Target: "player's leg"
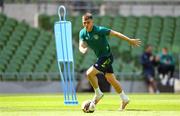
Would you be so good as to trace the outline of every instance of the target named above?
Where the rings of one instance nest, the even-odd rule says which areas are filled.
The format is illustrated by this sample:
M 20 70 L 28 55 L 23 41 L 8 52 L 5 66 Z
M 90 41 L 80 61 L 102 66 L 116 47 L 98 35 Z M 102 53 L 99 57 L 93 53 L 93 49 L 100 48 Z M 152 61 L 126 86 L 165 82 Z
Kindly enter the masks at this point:
M 147 88 L 149 93 L 153 93 L 153 89 L 151 85 L 151 83 L 149 79 L 148 74 L 145 74 L 144 77 L 145 81 L 147 85 Z
M 93 66 L 89 68 L 87 72 L 88 78 L 95 91 L 95 95 L 93 99 L 93 100 L 95 103 L 96 104 L 98 103 L 103 96 L 103 94 L 100 89 L 98 83 L 98 81 L 96 75 L 98 73 L 104 73 L 107 67 L 112 64 L 112 59 L 113 61 L 112 55 L 105 57 L 100 57 Z
M 122 92 L 122 88 L 118 80 L 116 79 L 114 74 L 112 73 L 106 73 L 105 76 L 106 80 L 112 85 L 117 93 L 121 93 Z
M 156 83 L 153 77 L 151 77 L 149 81 L 151 82 L 149 82 L 150 86 L 149 84 L 150 88 L 148 89 L 152 89 L 150 91 L 150 93 L 155 93 L 157 90 Z
M 100 72 L 92 66 L 87 70 L 86 74 L 89 81 L 93 88 L 95 89 L 99 87 L 98 82 L 96 75 L 96 74 Z
M 96 76 L 99 72 L 100 73 L 94 66 L 92 66 L 87 70 L 86 74 L 88 79 L 90 83 L 94 89 L 95 93 L 95 95 L 93 99 L 93 100 L 96 105 L 103 96 L 103 94 L 100 89 L 98 84 L 98 80 Z
M 149 73 L 148 72 L 146 79 L 147 77 L 147 81 L 149 93 L 156 93 L 154 92 L 159 93 L 159 90 L 158 90 L 156 82 L 154 78 L 155 75 L 152 73 L 153 74 Z
M 121 110 L 125 109 L 126 105 L 129 103 L 129 99 L 127 95 L 126 95 L 122 89 L 122 88 L 119 82 L 116 78 L 114 74 L 112 73 L 107 73 L 106 72 L 105 77 L 107 80 L 114 88 L 117 93 L 121 95 L 120 96 L 122 100 L 121 109 L 120 107 Z
M 155 93 L 158 94 L 159 94 L 159 90 L 157 86 L 157 84 L 154 78 L 153 83 L 153 88 Z
M 169 65 L 168 68 L 168 72 L 170 72 L 170 78 L 172 78 L 174 74 L 175 66 L 176 65 Z

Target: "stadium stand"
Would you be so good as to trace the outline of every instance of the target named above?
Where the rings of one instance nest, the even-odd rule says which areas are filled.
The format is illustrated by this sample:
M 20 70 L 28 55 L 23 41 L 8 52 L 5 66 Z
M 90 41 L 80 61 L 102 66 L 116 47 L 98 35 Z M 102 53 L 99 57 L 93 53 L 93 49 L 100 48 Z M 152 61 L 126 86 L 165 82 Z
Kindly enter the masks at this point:
M 49 20 L 49 22 L 51 29 L 47 31 L 43 30 L 43 26 L 39 29 L 31 27 L 24 22 L 19 22 L 14 19 L 8 17 L 3 14 L 0 14 L 0 66 L 1 80 L 52 80 L 59 80 L 57 63 L 56 60 L 55 42 L 53 34 L 53 26 L 54 22 L 58 20 L 58 16 L 54 15 L 45 17 Z M 102 25 L 108 27 L 112 27 L 113 29 L 121 32 L 132 38 L 140 38 L 143 43 L 141 47 L 133 49 L 129 46 L 127 42 L 121 41 L 117 39 L 109 39 L 114 54 L 115 59 L 113 64 L 115 72 L 123 71 L 128 72 L 140 71 L 139 56 L 143 51 L 144 47 L 148 44 L 155 46 L 157 52 L 164 46 L 168 47 L 174 54 L 178 54 L 180 50 L 179 43 L 180 45 L 180 17 L 175 17 L 165 16 L 167 17 L 155 16 L 150 17 L 146 16 L 118 16 L 114 17 L 110 16 L 95 16 L 95 24 Z M 75 71 L 79 71 L 87 68 L 91 65 L 94 60 L 96 60 L 91 50 L 86 56 L 81 55 L 81 54 L 78 50 L 78 40 L 79 32 L 82 26 L 81 21 L 81 16 L 72 16 L 66 19 L 72 21 L 73 29 L 73 37 L 75 65 Z M 128 63 L 130 65 L 125 65 Z

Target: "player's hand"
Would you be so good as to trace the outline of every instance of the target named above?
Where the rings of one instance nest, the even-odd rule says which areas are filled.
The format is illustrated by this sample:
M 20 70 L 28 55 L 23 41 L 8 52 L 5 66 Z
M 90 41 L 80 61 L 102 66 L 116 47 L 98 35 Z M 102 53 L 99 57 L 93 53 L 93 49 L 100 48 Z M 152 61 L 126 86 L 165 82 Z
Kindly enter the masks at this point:
M 82 54 L 85 54 L 87 52 L 88 48 L 81 48 L 79 49 Z
M 150 61 L 153 61 L 154 60 L 154 56 L 150 56 Z
M 128 41 L 131 46 L 136 47 L 136 46 L 139 47 L 141 43 L 141 40 L 139 39 L 131 39 Z

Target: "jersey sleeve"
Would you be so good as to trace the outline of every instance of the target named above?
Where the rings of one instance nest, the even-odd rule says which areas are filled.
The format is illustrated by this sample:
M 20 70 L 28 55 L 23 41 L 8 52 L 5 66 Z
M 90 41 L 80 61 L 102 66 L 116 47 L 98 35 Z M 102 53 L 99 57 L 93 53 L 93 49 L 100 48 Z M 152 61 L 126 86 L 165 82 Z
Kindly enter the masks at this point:
M 104 27 L 99 27 L 100 30 L 99 30 L 101 34 L 105 35 L 109 35 L 111 30 L 111 29 Z
M 79 40 L 85 41 L 83 40 L 85 40 L 83 35 L 83 31 L 81 30 L 79 33 Z

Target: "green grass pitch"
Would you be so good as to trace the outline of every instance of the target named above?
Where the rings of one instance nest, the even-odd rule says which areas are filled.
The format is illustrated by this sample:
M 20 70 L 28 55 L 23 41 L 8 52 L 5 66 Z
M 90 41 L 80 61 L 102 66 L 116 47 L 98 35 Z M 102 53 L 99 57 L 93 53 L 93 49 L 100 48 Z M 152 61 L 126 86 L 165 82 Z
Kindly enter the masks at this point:
M 85 100 L 90 99 L 93 97 L 93 93 L 78 93 L 77 95 L 78 97 L 79 105 L 75 106 L 65 106 L 63 103 L 63 94 L 1 94 L 0 97 L 0 116 L 180 116 L 180 94 L 129 94 L 130 99 L 131 101 L 126 110 L 124 111 L 118 111 L 119 106 L 120 102 L 120 98 L 119 95 L 115 94 L 116 93 L 112 94 L 105 93 L 104 97 L 99 103 L 96 107 L 96 111 L 93 113 L 83 113 L 81 109 L 81 103 Z

